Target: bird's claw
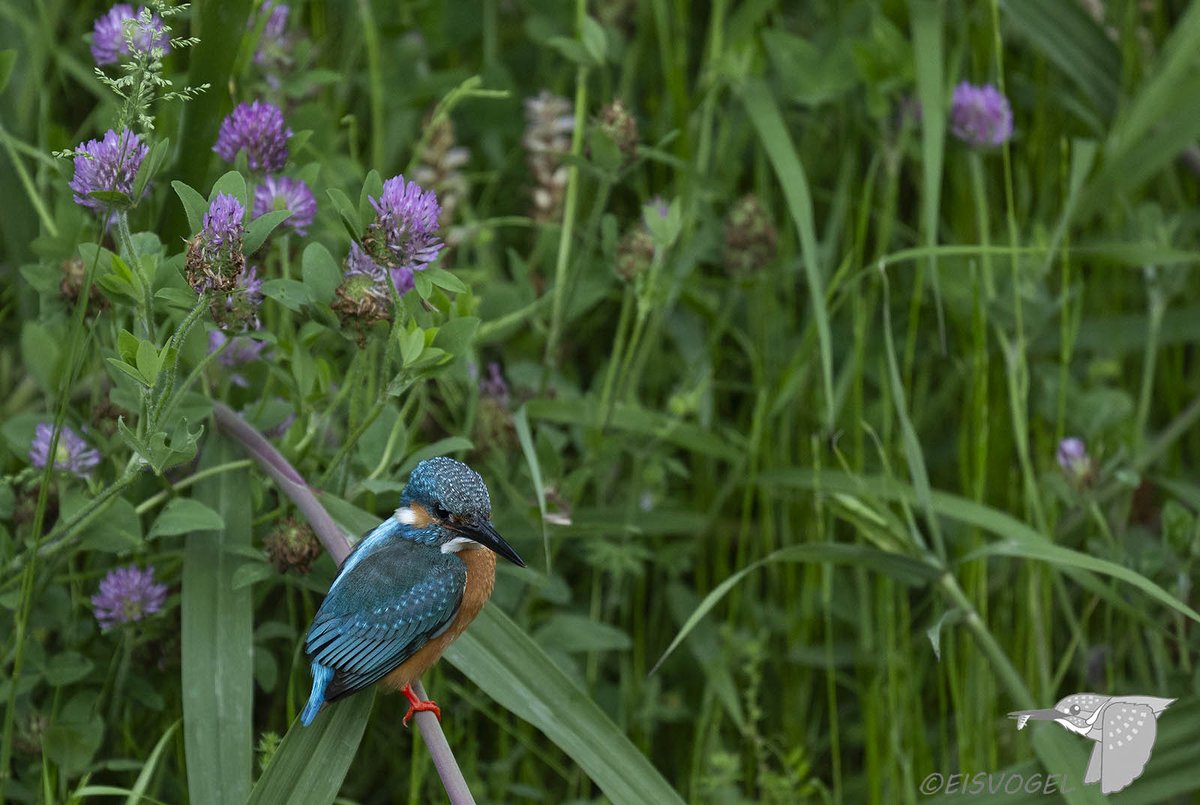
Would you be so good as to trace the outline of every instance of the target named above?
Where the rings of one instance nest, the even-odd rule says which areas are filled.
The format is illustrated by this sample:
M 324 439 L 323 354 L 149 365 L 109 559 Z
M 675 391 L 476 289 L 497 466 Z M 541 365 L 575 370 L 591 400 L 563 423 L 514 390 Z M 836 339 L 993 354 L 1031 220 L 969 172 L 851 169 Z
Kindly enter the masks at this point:
M 430 700 L 423 701 L 417 697 L 410 684 L 404 686 L 401 692 L 409 700 L 409 708 L 402 720 L 402 725 L 407 728 L 412 716 L 417 712 L 432 712 L 437 718 L 440 723 L 441 717 L 440 709 L 434 701 Z
M 432 712 L 437 718 L 440 723 L 441 715 L 439 706 L 434 701 L 418 701 L 416 702 L 411 702 L 408 710 L 402 721 L 403 726 L 408 727 L 409 722 L 415 712 Z

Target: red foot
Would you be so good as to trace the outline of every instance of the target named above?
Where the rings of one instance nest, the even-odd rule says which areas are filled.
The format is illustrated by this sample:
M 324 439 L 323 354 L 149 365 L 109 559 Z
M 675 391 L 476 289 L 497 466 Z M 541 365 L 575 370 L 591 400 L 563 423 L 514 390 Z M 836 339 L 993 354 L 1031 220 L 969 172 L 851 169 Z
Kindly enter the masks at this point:
M 441 717 L 440 708 L 433 700 L 423 701 L 418 698 L 412 689 L 411 684 L 404 686 L 401 691 L 403 695 L 407 698 L 410 704 L 407 712 L 402 721 L 403 726 L 407 727 L 410 720 L 415 712 L 432 712 L 441 722 Z

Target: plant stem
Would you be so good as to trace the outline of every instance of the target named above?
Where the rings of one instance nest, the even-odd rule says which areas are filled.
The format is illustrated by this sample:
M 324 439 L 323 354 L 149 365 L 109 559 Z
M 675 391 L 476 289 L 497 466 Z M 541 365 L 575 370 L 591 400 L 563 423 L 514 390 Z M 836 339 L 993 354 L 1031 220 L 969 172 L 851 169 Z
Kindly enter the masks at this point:
M 561 330 L 573 231 L 577 205 L 578 187 L 580 180 L 578 166 L 573 162 L 569 168 L 562 224 L 556 263 L 551 325 L 546 344 L 543 378 L 544 385 L 550 367 L 558 364 L 555 354 Z M 582 154 L 587 104 L 587 67 L 581 64 L 577 69 L 574 120 L 571 155 L 577 158 Z M 582 37 L 586 12 L 586 0 L 576 0 L 576 26 L 578 34 Z

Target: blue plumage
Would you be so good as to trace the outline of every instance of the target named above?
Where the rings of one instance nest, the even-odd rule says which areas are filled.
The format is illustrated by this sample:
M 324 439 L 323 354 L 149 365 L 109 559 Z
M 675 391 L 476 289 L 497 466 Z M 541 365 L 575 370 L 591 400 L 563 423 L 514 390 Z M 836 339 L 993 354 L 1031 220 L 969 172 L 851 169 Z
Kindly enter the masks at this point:
M 364 537 L 343 564 L 305 637 L 305 652 L 310 660 L 314 686 L 300 720 L 307 727 L 323 706 L 377 682 L 452 625 L 468 583 L 467 566 L 457 553 L 466 544 L 487 547 L 522 565 L 519 555 L 491 528 L 489 495 L 479 475 L 462 463 L 445 457 L 418 463 L 401 497 L 401 508 Z

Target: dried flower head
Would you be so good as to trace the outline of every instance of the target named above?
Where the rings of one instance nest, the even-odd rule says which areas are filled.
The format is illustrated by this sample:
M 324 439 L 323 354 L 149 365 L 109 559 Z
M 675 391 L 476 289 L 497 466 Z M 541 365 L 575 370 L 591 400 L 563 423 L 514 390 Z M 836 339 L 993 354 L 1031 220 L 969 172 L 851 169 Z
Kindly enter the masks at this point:
M 258 314 L 263 300 L 263 284 L 256 267 L 247 265 L 239 275 L 232 291 L 222 299 L 213 299 L 211 310 L 214 320 L 225 329 L 236 330 L 257 329 L 260 325 Z
M 90 478 L 93 469 L 100 463 L 101 457 L 97 450 L 90 447 L 82 437 L 68 426 L 63 425 L 59 436 L 54 455 L 54 469 L 67 471 L 81 478 Z M 31 444 L 28 456 L 33 466 L 44 469 L 50 459 L 50 447 L 53 430 L 52 423 L 39 423 L 35 429 L 35 436 Z
M 749 273 L 769 263 L 776 256 L 777 242 L 777 232 L 769 215 L 756 195 L 749 194 L 737 202 L 726 215 L 724 226 L 723 262 L 727 271 L 736 275 Z
M 621 238 L 617 245 L 615 272 L 623 281 L 630 281 L 647 270 L 652 264 L 656 248 L 651 235 L 643 223 L 639 222 L 630 227 Z
M 126 26 L 130 26 L 134 48 L 147 53 L 153 48 L 159 49 L 164 55 L 170 52 L 170 39 L 158 14 L 152 14 L 149 25 L 143 25 L 142 18 L 146 8 L 142 6 L 135 12 L 130 4 L 121 3 L 113 6 L 109 12 L 95 19 L 90 49 L 96 65 L 116 64 L 120 57 L 130 55 L 129 43 L 126 33 Z
M 627 163 L 631 161 L 636 157 L 639 134 L 637 120 L 629 111 L 620 98 L 601 108 L 597 122 L 599 129 L 608 135 L 624 156 Z
M 100 585 L 98 593 L 91 598 L 96 618 L 102 630 L 106 631 L 116 626 L 139 621 L 161 610 L 169 589 L 164 585 L 155 583 L 153 566 L 143 570 L 134 565 L 110 570 Z
M 963 81 L 954 90 L 950 119 L 951 130 L 954 135 L 973 147 L 978 148 L 1003 145 L 1011 136 L 1013 131 L 1013 119 L 1009 100 L 992 85 L 975 86 Z
M 540 221 L 557 220 L 560 214 L 569 171 L 561 157 L 570 150 L 574 122 L 571 101 L 543 90 L 539 95 L 525 100 L 526 128 L 522 141 L 527 153 L 527 161 L 535 182 L 533 190 L 533 217 Z
M 277 527 L 271 531 L 264 540 L 264 549 L 272 565 L 281 573 L 291 569 L 302 575 L 307 574 L 311 569 L 311 565 L 321 554 L 321 547 L 311 526 L 291 516 L 282 519 Z
M 1095 466 L 1082 439 L 1075 437 L 1067 437 L 1062 440 L 1058 446 L 1056 453 L 1057 462 L 1061 470 L 1073 486 L 1080 487 L 1091 486 L 1095 479 Z
M 289 210 L 293 214 L 282 223 L 301 236 L 306 234 L 315 217 L 317 206 L 313 192 L 304 181 L 284 176 L 267 176 L 256 190 L 253 207 L 253 217 L 257 218 L 270 211 Z
M 245 232 L 244 222 L 245 210 L 241 202 L 232 195 L 220 193 L 213 200 L 204 218 L 201 230 L 190 242 L 185 265 L 185 271 L 189 284 L 199 293 L 206 292 L 227 293 L 235 289 L 245 267 L 245 260 L 242 249 Z
M 78 300 L 86 279 L 87 267 L 83 260 L 78 257 L 73 257 L 62 262 L 62 276 L 59 286 L 60 293 L 63 299 L 68 305 L 73 306 Z M 93 316 L 110 307 L 109 300 L 100 290 L 98 285 L 93 281 L 88 294 L 88 314 Z
M 411 286 L 412 273 L 427 268 L 437 257 L 443 246 L 438 234 L 440 209 L 435 192 L 425 190 L 415 182 L 406 181 L 403 176 L 395 176 L 384 182 L 381 196 L 369 199 L 377 215 L 364 236 L 364 246 L 369 257 L 377 263 L 392 270 L 393 278 L 401 292 Z
M 475 431 L 475 441 L 479 448 L 485 450 L 489 448 L 507 450 L 515 447 L 517 443 L 516 432 L 511 409 L 511 390 L 503 375 L 499 364 L 494 361 L 488 364 L 486 377 L 479 378 L 478 385 L 480 394 Z M 472 365 L 472 375 L 478 372 Z
M 343 280 L 336 290 L 336 298 L 332 305 L 344 325 L 354 329 L 360 342 L 365 340 L 365 328 L 372 322 L 391 318 L 391 300 L 387 285 L 389 273 L 385 268 L 374 261 L 356 243 L 352 243 L 346 260 Z
M 75 203 L 96 210 L 108 208 L 111 204 L 89 197 L 89 193 L 118 191 L 132 196 L 136 174 L 149 150 L 134 132 L 124 128 L 120 134 L 112 130 L 107 131 L 101 140 L 94 139 L 80 145 L 74 158 L 74 176 L 69 185 L 74 194 Z
M 222 121 L 214 151 L 232 165 L 241 149 L 246 151 L 248 167 L 253 171 L 274 172 L 282 170 L 287 162 L 288 154 L 287 140 L 293 132 L 285 126 L 283 115 L 278 107 L 263 101 L 255 101 L 251 103 L 241 103 Z
M 453 123 L 450 117 L 446 117 L 430 130 L 426 145 L 422 150 L 418 164 L 413 173 L 414 181 L 434 192 L 441 207 L 439 223 L 443 228 L 448 227 L 454 219 L 454 213 L 458 205 L 468 192 L 468 181 L 460 169 L 470 160 L 470 152 L 467 148 L 457 146 Z M 427 117 L 426 126 L 430 123 Z

